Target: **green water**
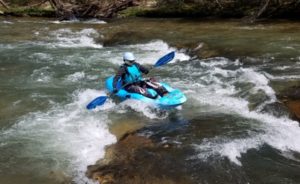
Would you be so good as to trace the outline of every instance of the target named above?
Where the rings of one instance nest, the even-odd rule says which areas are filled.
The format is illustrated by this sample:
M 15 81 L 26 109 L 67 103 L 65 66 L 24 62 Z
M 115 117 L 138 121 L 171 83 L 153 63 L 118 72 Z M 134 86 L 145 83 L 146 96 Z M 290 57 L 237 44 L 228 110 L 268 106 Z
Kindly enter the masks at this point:
M 278 107 L 276 93 L 285 88 L 299 83 L 300 77 L 300 23 L 282 21 L 248 25 L 235 20 L 227 21 L 208 21 L 177 19 L 131 19 L 115 20 L 105 24 L 101 22 L 65 22 L 59 23 L 53 20 L 24 18 L 0 18 L 0 26 L 0 148 L 0 183 L 79 183 L 92 182 L 85 177 L 86 166 L 94 163 L 104 155 L 106 145 L 116 142 L 116 135 L 122 134 L 126 130 L 146 126 L 141 132 L 154 137 L 158 142 L 169 141 L 178 145 L 168 156 L 174 156 L 178 162 L 165 163 L 168 167 L 172 167 L 178 176 L 191 178 L 192 183 L 260 183 L 300 183 L 300 177 L 298 173 L 300 165 L 299 159 L 300 145 L 299 141 L 300 129 L 297 122 L 290 120 L 282 105 Z M 121 103 L 110 100 L 103 106 L 94 111 L 86 111 L 85 106 L 96 97 L 105 94 L 104 83 L 108 76 L 113 75 L 122 61 L 122 53 L 129 50 L 133 51 L 141 64 L 150 66 L 160 57 L 172 50 L 176 50 L 176 58 L 173 62 L 152 72 L 150 76 L 154 77 L 182 90 L 189 99 L 182 107 L 171 112 L 161 112 L 139 102 L 129 101 Z M 172 46 L 185 47 L 195 47 L 201 43 L 205 44 L 205 49 L 215 53 L 215 57 L 204 59 L 190 56 Z

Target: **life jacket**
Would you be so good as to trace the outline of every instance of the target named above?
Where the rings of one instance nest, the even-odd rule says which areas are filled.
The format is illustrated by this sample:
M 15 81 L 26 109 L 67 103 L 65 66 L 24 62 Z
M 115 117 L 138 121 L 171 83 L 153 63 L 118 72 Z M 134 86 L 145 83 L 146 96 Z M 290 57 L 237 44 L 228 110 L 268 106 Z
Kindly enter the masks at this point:
M 124 80 L 125 84 L 128 84 L 138 82 L 142 80 L 142 74 L 137 65 L 135 64 L 134 64 L 130 66 L 126 66 L 126 74 Z

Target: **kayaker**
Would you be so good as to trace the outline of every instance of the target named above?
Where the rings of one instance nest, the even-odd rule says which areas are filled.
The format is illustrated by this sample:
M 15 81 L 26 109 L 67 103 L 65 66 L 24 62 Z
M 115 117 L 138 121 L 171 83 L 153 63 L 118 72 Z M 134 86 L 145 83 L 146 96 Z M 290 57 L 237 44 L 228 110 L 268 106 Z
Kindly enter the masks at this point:
M 157 95 L 155 96 L 151 95 L 146 89 L 147 88 L 151 88 L 155 90 L 158 94 L 158 95 L 163 96 L 169 92 L 162 86 L 153 79 L 145 80 L 142 78 L 142 74 L 148 74 L 149 70 L 145 67 L 134 61 L 136 60 L 136 59 L 133 53 L 129 52 L 124 52 L 123 57 L 124 64 L 120 66 L 120 67 L 117 73 L 114 78 L 113 83 L 113 93 L 117 93 L 118 92 L 117 85 L 119 79 L 121 78 L 122 84 L 122 86 L 125 86 L 125 90 L 132 93 L 138 93 L 150 98 L 154 99 L 158 97 Z

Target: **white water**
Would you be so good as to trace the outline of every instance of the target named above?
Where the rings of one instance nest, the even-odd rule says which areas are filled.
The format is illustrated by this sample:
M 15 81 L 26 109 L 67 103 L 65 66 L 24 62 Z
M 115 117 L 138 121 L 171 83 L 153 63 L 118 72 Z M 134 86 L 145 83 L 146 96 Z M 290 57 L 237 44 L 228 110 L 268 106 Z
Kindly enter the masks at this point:
M 86 83 L 86 80 L 99 80 L 99 77 L 108 76 L 114 74 L 114 70 L 110 68 L 106 68 L 98 73 L 90 73 L 94 70 L 93 65 L 105 62 L 114 63 L 118 65 L 122 63 L 122 53 L 130 47 L 135 53 L 140 64 L 153 64 L 161 57 L 171 51 L 175 50 L 162 41 L 155 41 L 144 44 L 125 46 L 120 46 L 116 50 L 108 51 L 98 44 L 95 44 L 95 38 L 100 35 L 93 29 L 84 29 L 80 31 L 73 31 L 69 29 L 59 29 L 55 31 L 51 31 L 47 37 L 51 43 L 37 41 L 36 43 L 28 42 L 23 43 L 17 47 L 25 48 L 34 46 L 36 44 L 45 47 L 45 51 L 41 50 L 27 54 L 22 62 L 26 63 L 28 62 L 40 67 L 32 70 L 29 78 L 25 81 L 37 88 L 58 87 L 68 86 L 70 83 L 77 85 L 77 90 L 73 91 L 68 102 L 60 102 L 49 100 L 49 107 L 40 111 L 31 112 L 23 116 L 11 127 L 0 132 L 0 149 L 10 150 L 14 150 L 11 162 L 18 163 L 24 158 L 28 159 L 28 163 L 20 163 L 27 166 L 26 172 L 33 172 L 40 176 L 50 173 L 56 173 L 66 178 L 71 178 L 76 183 L 80 183 L 91 182 L 84 176 L 88 165 L 95 164 L 97 160 L 103 158 L 106 146 L 115 142 L 116 138 L 107 130 L 111 122 L 107 115 L 111 113 L 131 113 L 134 111 L 144 117 L 152 119 L 161 119 L 166 118 L 168 114 L 157 111 L 150 106 L 134 101 L 127 101 L 116 105 L 110 98 L 103 106 L 99 107 L 92 111 L 85 110 L 86 105 L 92 100 L 99 96 L 107 95 L 104 91 L 94 90 L 80 87 L 80 83 Z M 98 52 L 93 52 L 85 58 L 78 53 L 73 53 L 61 55 L 56 52 L 46 52 L 49 46 L 53 49 L 86 47 L 91 48 L 99 48 Z M 45 99 L 49 97 L 37 90 L 29 96 L 33 99 Z M 176 61 L 181 61 L 189 59 L 188 56 L 177 51 Z M 9 167 L 9 163 L 2 163 L 3 168 Z M 13 148 L 19 144 L 25 145 L 18 148 Z M 13 104 L 19 104 L 23 101 L 17 101 Z
M 42 67 L 42 68 L 34 70 L 30 77 L 31 77 L 33 81 L 44 83 L 46 83 L 50 81 L 54 73 L 52 71 L 51 72 L 49 67 Z
M 103 48 L 101 44 L 96 43 L 94 39 L 101 35 L 94 29 L 83 29 L 75 31 L 70 29 L 59 29 L 50 32 L 45 41 L 31 43 L 20 46 L 22 47 L 39 44 L 48 48 L 57 49 L 56 52 L 63 48 L 84 48 L 99 49 L 84 57 L 76 51 L 70 53 L 66 53 L 62 56 L 51 53 L 39 51 L 29 54 L 30 62 L 44 65 L 40 68 L 32 71 L 30 77 L 31 81 L 50 84 L 62 79 L 61 84 L 66 85 L 71 82 L 78 85 L 80 90 L 73 91 L 71 100 L 67 102 L 52 102 L 51 107 L 45 110 L 29 113 L 19 118 L 15 125 L 7 129 L 1 130 L 0 149 L 5 149 L 20 145 L 17 151 L 9 153 L 15 155 L 10 162 L 17 162 L 27 158 L 29 168 L 48 168 L 53 171 L 66 170 L 66 175 L 74 178 L 75 183 L 82 183 L 89 182 L 84 175 L 87 165 L 93 164 L 104 155 L 104 147 L 115 142 L 116 138 L 107 130 L 111 121 L 108 117 L 108 113 L 130 113 L 134 111 L 150 119 L 164 119 L 168 114 L 162 116 L 139 102 L 128 101 L 117 105 L 110 98 L 103 106 L 89 112 L 85 108 L 86 104 L 96 97 L 106 94 L 102 91 L 98 91 L 81 87 L 80 83 L 86 80 L 97 80 L 97 75 L 108 76 L 114 74 L 114 69 L 110 67 L 96 71 L 100 73 L 88 73 L 94 70 L 93 66 L 106 62 L 116 66 L 122 64 L 122 53 L 129 50 L 135 52 L 138 63 L 152 65 L 159 58 L 167 53 L 176 49 L 169 47 L 167 43 L 159 40 L 143 44 L 118 46 L 113 48 Z M 246 68 L 238 61 L 233 62 L 225 58 L 216 58 L 205 61 L 200 61 L 194 66 L 190 64 L 190 57 L 176 50 L 175 64 L 168 67 L 162 67 L 158 70 L 166 71 L 170 77 L 165 79 L 173 86 L 180 87 L 187 95 L 189 99 L 184 109 L 193 103 L 195 113 L 207 110 L 208 105 L 216 113 L 226 113 L 243 117 L 247 123 L 253 123 L 253 129 L 259 132 L 249 130 L 249 134 L 244 138 L 234 138 L 222 135 L 202 140 L 202 143 L 194 146 L 200 153 L 196 156 L 201 159 L 216 155 L 229 158 L 235 164 L 242 165 L 239 158 L 250 149 L 259 149 L 263 144 L 267 144 L 283 152 L 295 151 L 300 152 L 299 136 L 300 132 L 298 124 L 285 117 L 278 118 L 260 111 L 265 104 L 276 101 L 275 94 L 268 81 L 273 79 L 270 74 L 261 72 L 255 68 Z M 249 109 L 250 97 L 262 95 L 267 99 L 254 109 Z M 71 71 L 58 79 L 52 66 L 58 66 L 67 70 L 71 68 L 77 71 Z M 0 44 L 1 48 L 13 49 L 15 46 L 7 44 Z M 32 99 L 43 94 L 37 92 L 31 95 Z M 247 85 L 246 89 L 239 87 L 238 82 Z M 50 164 L 43 164 L 49 160 L 55 160 Z M 33 33 L 38 36 L 42 31 Z M 15 104 L 20 104 L 20 101 L 15 101 Z M 225 68 L 232 65 L 232 69 Z
M 238 165 L 242 165 L 239 158 L 250 149 L 259 149 L 262 145 L 267 144 L 283 152 L 295 151 L 300 153 L 300 129 L 298 123 L 289 119 L 288 117 L 276 117 L 273 115 L 261 112 L 261 110 L 265 105 L 276 101 L 275 91 L 269 85 L 269 79 L 263 74 L 251 68 L 243 68 L 238 62 L 233 63 L 226 59 L 216 58 L 216 61 L 199 61 L 200 67 L 195 68 L 188 66 L 184 67 L 184 72 L 186 76 L 197 77 L 199 81 L 193 80 L 192 83 L 186 81 L 182 82 L 178 82 L 192 87 L 192 91 L 189 96 L 194 100 L 197 100 L 200 106 L 207 105 L 212 106 L 215 112 L 237 115 L 245 118 L 248 123 L 252 123 L 254 131 L 249 130 L 248 135 L 244 136 L 247 138 L 235 138 L 224 136 L 219 136 L 209 139 L 204 139 L 202 143 L 194 146 L 199 152 L 198 158 L 203 159 L 217 155 L 226 157 Z M 258 95 L 259 92 L 262 92 L 268 100 L 263 102 L 254 109 L 250 110 L 248 97 L 252 95 Z M 240 89 L 236 83 L 242 83 L 249 84 L 248 91 L 243 91 L 244 89 Z M 224 69 L 232 64 L 237 65 L 237 69 Z M 240 96 L 241 91 L 244 95 Z M 257 128 L 259 131 L 255 131 Z
M 156 40 L 148 43 L 142 44 L 129 45 L 120 46 L 120 47 L 116 53 L 112 52 L 108 52 L 104 54 L 110 55 L 109 56 L 109 62 L 119 65 L 123 64 L 122 55 L 122 53 L 127 52 L 129 51 L 134 53 L 136 57 L 136 61 L 141 64 L 147 65 L 151 65 L 155 64 L 158 59 L 162 57 L 168 53 L 172 51 L 175 51 L 175 58 L 169 63 L 173 63 L 177 61 L 183 61 L 188 60 L 191 58 L 189 56 L 171 47 L 166 43 L 160 40 Z
M 15 155 L 12 159 L 18 160 L 23 157 L 28 158 L 33 161 L 36 160 L 41 160 L 54 159 L 58 161 L 52 168 L 48 168 L 48 172 L 52 171 L 55 172 L 61 170 L 65 171 L 67 176 L 73 177 L 76 183 L 88 182 L 84 174 L 88 165 L 94 164 L 96 161 L 104 156 L 105 146 L 114 143 L 117 139 L 108 130 L 109 118 L 108 120 L 105 113 L 98 114 L 90 112 L 85 109 L 86 104 L 93 98 L 94 98 L 102 94 L 97 91 L 88 89 L 86 90 L 74 92 L 72 102 L 64 105 L 60 104 L 56 104 L 50 109 L 45 112 L 35 112 L 24 116 L 12 128 L 0 132 L 1 137 L 1 145 L 5 144 L 9 147 L 19 143 L 25 145 L 18 150 L 18 152 L 23 154 L 14 153 L 10 153 Z M 28 163 L 28 167 L 37 167 Z M 41 167 L 43 171 L 45 168 Z
M 93 37 L 98 37 L 99 35 L 99 33 L 93 29 L 84 29 L 80 31 L 73 31 L 69 29 L 59 29 L 59 30 L 51 32 L 50 34 L 50 38 L 48 38 L 52 41 L 53 39 L 57 41 L 53 44 L 49 45 L 51 47 L 68 47 L 66 48 L 72 47 L 76 48 L 81 47 L 102 48 L 103 46 L 99 44 L 96 44 Z
M 67 76 L 66 81 L 75 82 L 77 82 L 84 79 L 85 77 L 85 73 L 83 72 L 76 72 Z

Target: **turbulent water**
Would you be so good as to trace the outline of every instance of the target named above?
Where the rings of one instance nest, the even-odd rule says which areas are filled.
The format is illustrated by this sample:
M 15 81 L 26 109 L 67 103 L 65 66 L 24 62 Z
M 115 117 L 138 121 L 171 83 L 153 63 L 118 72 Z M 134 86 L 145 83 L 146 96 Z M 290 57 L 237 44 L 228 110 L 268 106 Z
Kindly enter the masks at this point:
M 139 19 L 115 21 L 110 23 L 94 20 L 86 22 L 58 22 L 50 20 L 32 19 L 2 19 L 0 21 L 0 138 L 0 183 L 60 183 L 64 182 L 85 183 L 93 183 L 85 177 L 86 167 L 104 156 L 106 146 L 116 142 L 116 135 L 112 133 L 118 124 L 126 124 L 132 127 L 155 126 L 146 131 L 164 141 L 176 142 L 179 150 L 189 150 L 177 158 L 183 162 L 192 179 L 198 183 L 300 183 L 300 129 L 298 123 L 288 118 L 288 114 L 282 105 L 277 101 L 276 92 L 300 81 L 300 24 L 291 22 L 245 25 L 235 21 L 219 22 L 214 21 L 208 22 L 203 21 Z M 174 49 L 177 55 L 172 63 L 151 72 L 151 75 L 180 89 L 187 95 L 188 101 L 180 108 L 170 112 L 162 112 L 135 101 L 118 102 L 111 99 L 102 106 L 91 112 L 84 107 L 94 98 L 105 94 L 104 82 L 107 77 L 113 74 L 122 62 L 122 52 L 133 51 L 141 64 L 151 65 L 160 57 Z M 192 57 L 170 46 L 169 43 L 205 43 L 221 54 L 217 57 L 202 59 Z M 133 28 L 146 35 L 152 35 L 147 39 L 136 40 L 108 46 L 103 45 L 101 40 L 105 40 L 108 35 L 120 31 L 131 31 Z

